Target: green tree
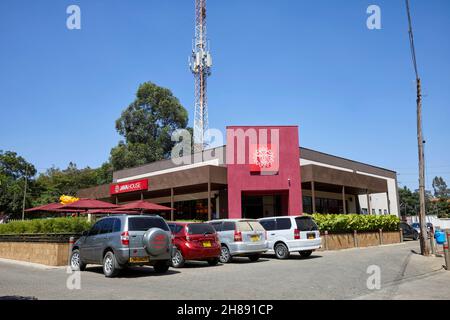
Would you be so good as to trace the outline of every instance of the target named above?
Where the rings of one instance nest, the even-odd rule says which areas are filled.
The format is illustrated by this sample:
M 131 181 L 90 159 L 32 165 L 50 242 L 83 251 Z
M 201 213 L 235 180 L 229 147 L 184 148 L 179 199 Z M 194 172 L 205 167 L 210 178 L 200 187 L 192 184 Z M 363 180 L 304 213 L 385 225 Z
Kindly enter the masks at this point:
M 188 122 L 188 115 L 187 111 L 169 89 L 160 87 L 151 82 L 147 82 L 140 85 L 137 91 L 135 100 L 122 112 L 121 116 L 116 122 L 116 129 L 125 139 L 125 141 L 120 141 L 118 145 L 111 150 L 111 163 L 114 170 L 119 170 L 124 168 L 136 166 L 170 157 L 169 156 L 172 148 L 174 144 L 171 140 L 171 136 L 174 131 L 178 129 L 186 129 Z
M 419 196 L 418 192 L 413 192 L 408 188 L 405 185 L 403 188 L 399 188 L 398 192 L 399 194 L 399 198 L 401 215 L 411 216 L 412 215 L 416 215 L 419 207 Z
M 22 211 L 24 191 L 25 189 L 25 180 L 27 180 L 27 194 L 25 200 L 26 207 L 32 202 L 32 193 L 31 191 L 34 187 L 33 177 L 36 173 L 36 169 L 32 164 L 28 162 L 22 157 L 18 156 L 16 152 L 0 150 L 0 212 L 4 212 L 13 215 L 13 217 L 19 217 Z
M 103 164 L 100 168 L 94 169 L 87 167 L 79 170 L 76 165 L 71 162 L 66 169 L 62 170 L 52 167 L 45 172 L 40 174 L 36 180 L 35 196 L 33 204 L 34 206 L 59 201 L 59 197 L 64 194 L 74 196 L 76 196 L 78 190 L 101 184 L 110 183 L 112 180 L 112 172 L 111 165 L 107 162 Z
M 434 192 L 434 196 L 437 198 L 443 198 L 447 199 L 449 196 L 450 191 L 447 187 L 447 185 L 445 181 L 442 177 L 438 177 L 436 176 L 433 180 L 432 184 Z

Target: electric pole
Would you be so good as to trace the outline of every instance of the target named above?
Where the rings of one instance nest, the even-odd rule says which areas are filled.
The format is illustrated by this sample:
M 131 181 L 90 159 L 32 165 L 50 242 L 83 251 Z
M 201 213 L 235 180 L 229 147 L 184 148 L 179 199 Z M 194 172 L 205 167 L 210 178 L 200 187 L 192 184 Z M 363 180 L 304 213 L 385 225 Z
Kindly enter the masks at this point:
M 27 191 L 27 182 L 28 168 L 26 165 L 24 179 L 25 179 L 24 186 L 23 204 L 22 205 L 22 220 L 24 220 L 25 214 L 26 195 Z
M 409 0 L 405 0 L 407 12 L 409 28 L 409 36 L 412 59 L 416 77 L 417 93 L 417 132 L 418 148 L 419 170 L 419 197 L 420 205 L 419 212 L 420 234 L 420 242 L 421 254 L 425 256 L 430 256 L 430 245 L 428 240 L 426 224 L 425 189 L 425 179 L 424 156 L 424 141 L 422 131 L 422 105 L 421 82 L 417 66 L 413 33 L 409 2 Z

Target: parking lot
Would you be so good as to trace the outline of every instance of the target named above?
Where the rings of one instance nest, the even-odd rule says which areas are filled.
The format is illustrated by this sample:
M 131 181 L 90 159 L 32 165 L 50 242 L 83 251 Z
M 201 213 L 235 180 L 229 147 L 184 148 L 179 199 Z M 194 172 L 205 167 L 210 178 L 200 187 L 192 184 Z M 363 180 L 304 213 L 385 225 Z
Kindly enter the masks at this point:
M 189 263 L 182 269 L 170 269 L 168 273 L 161 275 L 155 274 L 151 267 L 136 267 L 126 271 L 117 278 L 104 278 L 101 267 L 95 266 L 88 267 L 86 271 L 81 273 L 81 289 L 68 290 L 66 284 L 68 275 L 65 268 L 43 267 L 0 261 L 0 296 L 31 296 L 41 299 L 373 299 L 384 299 L 407 298 L 415 292 L 415 286 L 430 286 L 427 290 L 430 296 L 421 298 L 450 298 L 450 291 L 446 284 L 450 279 L 450 273 L 442 269 L 443 258 L 425 258 L 414 253 L 420 249 L 417 241 L 409 241 L 402 244 L 368 248 L 314 253 L 310 258 L 302 258 L 297 254 L 292 254 L 289 260 L 278 260 L 266 255 L 256 263 L 252 263 L 246 258 L 235 258 L 232 263 L 211 267 L 204 263 Z M 366 269 L 372 265 L 380 266 L 381 275 L 381 290 L 369 290 L 366 283 L 369 276 Z

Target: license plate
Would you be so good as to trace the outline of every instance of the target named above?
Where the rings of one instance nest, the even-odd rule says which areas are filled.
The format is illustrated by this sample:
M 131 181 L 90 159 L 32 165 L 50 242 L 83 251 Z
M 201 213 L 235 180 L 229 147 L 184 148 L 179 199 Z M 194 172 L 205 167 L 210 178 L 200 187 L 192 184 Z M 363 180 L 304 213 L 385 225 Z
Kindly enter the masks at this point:
M 308 233 L 307 235 L 307 239 L 315 239 L 316 236 L 315 233 Z
M 144 263 L 149 262 L 149 258 L 147 257 L 131 257 L 129 260 L 130 263 Z
M 203 242 L 203 247 L 211 247 L 212 246 L 210 241 L 205 241 L 207 242 Z
M 260 240 L 260 239 L 259 235 L 252 235 L 251 237 L 251 241 L 255 242 Z

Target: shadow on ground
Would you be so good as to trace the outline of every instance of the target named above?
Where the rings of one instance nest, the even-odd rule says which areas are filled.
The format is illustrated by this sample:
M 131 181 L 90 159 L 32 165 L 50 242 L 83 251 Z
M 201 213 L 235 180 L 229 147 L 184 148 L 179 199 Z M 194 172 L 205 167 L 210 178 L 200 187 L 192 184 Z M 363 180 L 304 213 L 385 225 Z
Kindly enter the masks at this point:
M 122 270 L 116 278 L 131 278 L 148 277 L 152 276 L 153 277 L 168 276 L 181 273 L 175 269 L 171 268 L 165 273 L 156 273 L 152 267 L 142 266 L 144 267 L 130 267 Z M 101 266 L 97 266 L 93 267 L 88 267 L 85 272 L 90 272 L 99 274 L 103 274 L 103 270 Z

